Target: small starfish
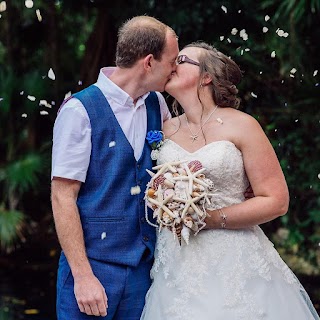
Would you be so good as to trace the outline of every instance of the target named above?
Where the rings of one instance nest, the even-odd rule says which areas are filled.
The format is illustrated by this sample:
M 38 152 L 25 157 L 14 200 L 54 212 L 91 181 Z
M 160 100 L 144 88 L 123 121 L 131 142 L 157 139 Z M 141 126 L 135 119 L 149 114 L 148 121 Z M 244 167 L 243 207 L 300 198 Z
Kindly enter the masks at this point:
M 200 184 L 205 187 L 208 187 L 208 184 L 202 180 L 197 178 L 197 176 L 201 174 L 201 173 L 207 169 L 203 168 L 193 173 L 190 171 L 189 167 L 185 164 L 184 163 L 184 167 L 186 171 L 187 175 L 188 176 L 181 176 L 175 177 L 172 179 L 177 180 L 188 180 L 189 182 L 189 193 L 191 196 L 193 189 L 193 183 L 196 182 L 199 184 Z
M 190 206 L 191 207 L 192 207 L 197 214 L 201 217 L 202 217 L 206 214 L 200 210 L 195 204 L 197 202 L 206 195 L 204 193 L 197 197 L 192 198 L 189 194 L 187 199 L 182 199 L 177 197 L 173 197 L 173 200 L 180 202 L 185 203 L 184 209 L 183 210 L 181 214 L 181 215 L 182 220 L 185 216 Z
M 155 205 L 159 208 L 158 214 L 161 220 L 162 214 L 164 212 L 166 212 L 173 218 L 177 217 L 175 215 L 166 205 L 173 197 L 173 194 L 172 194 L 165 198 L 163 196 L 162 188 L 160 184 L 157 191 L 157 200 L 150 197 L 147 197 L 147 200 L 151 203 Z

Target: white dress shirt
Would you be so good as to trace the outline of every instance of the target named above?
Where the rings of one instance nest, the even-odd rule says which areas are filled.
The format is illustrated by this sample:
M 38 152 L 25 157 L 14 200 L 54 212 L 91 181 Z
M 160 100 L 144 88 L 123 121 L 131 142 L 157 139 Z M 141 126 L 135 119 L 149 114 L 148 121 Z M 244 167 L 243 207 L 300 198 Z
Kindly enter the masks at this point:
M 60 177 L 85 182 L 87 171 L 89 164 L 91 152 L 91 126 L 88 114 L 82 103 L 77 98 L 71 98 L 61 109 L 57 116 L 54 126 L 53 133 L 52 166 L 51 177 Z M 101 68 L 97 82 L 95 84 L 102 92 L 107 99 L 113 112 L 118 122 L 134 151 L 134 155 L 136 160 L 140 158 L 144 146 L 147 128 L 147 117 L 145 101 L 149 93 L 140 97 L 135 104 L 130 96 L 108 78 L 113 73 L 114 67 Z M 164 98 L 159 92 L 156 93 L 159 99 L 162 121 L 172 118 Z M 112 143 L 116 145 L 116 141 L 112 142 Z

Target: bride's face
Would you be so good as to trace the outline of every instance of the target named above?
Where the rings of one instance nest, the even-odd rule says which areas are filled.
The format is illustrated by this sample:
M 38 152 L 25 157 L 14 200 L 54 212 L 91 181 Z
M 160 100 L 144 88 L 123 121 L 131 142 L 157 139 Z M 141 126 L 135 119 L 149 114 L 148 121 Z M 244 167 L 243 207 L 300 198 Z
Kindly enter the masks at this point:
M 175 98 L 184 94 L 189 91 L 195 89 L 199 86 L 199 79 L 200 75 L 199 62 L 198 58 L 201 48 L 189 47 L 180 51 L 177 60 L 177 67 L 171 78 L 167 83 L 165 87 L 165 91 Z M 196 90 L 193 92 L 197 92 Z

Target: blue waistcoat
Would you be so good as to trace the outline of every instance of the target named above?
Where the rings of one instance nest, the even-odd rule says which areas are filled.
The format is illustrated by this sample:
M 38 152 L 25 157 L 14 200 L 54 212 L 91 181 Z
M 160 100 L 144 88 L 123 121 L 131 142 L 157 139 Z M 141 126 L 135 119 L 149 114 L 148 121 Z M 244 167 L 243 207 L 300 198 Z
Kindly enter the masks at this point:
M 137 266 L 146 250 L 150 260 L 153 256 L 155 243 L 155 228 L 149 225 L 145 219 L 145 207 L 144 196 L 146 185 L 150 178 L 146 170 L 152 168 L 151 148 L 146 142 L 140 159 L 136 162 L 133 149 L 122 130 L 107 100 L 98 87 L 92 85 L 73 96 L 80 100 L 84 106 L 89 116 L 92 130 L 91 137 L 92 148 L 89 166 L 86 179 L 79 192 L 77 203 L 83 228 L 85 244 L 88 258 L 102 261 L 133 266 Z M 161 119 L 159 103 L 156 93 L 152 91 L 146 100 L 147 112 L 147 130 L 161 130 Z M 139 186 L 141 190 L 139 194 L 131 194 L 132 188 Z M 152 220 L 152 214 L 149 209 L 149 219 Z

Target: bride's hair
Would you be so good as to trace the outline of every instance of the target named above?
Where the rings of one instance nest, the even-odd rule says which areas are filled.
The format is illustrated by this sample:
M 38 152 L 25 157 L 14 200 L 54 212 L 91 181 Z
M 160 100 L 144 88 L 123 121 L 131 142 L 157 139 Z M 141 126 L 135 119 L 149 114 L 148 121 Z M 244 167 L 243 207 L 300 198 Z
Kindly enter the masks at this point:
M 200 81 L 198 89 L 198 95 L 200 102 L 199 90 L 201 90 L 201 81 L 207 73 L 212 79 L 212 81 L 209 85 L 211 89 L 212 98 L 219 107 L 227 107 L 238 108 L 240 104 L 240 100 L 237 96 L 238 92 L 236 85 L 241 81 L 242 73 L 238 65 L 233 60 L 222 53 L 212 46 L 204 42 L 194 42 L 185 46 L 184 48 L 193 47 L 204 49 L 198 58 L 200 66 Z M 175 114 L 178 115 L 181 107 L 177 100 L 174 100 L 172 107 Z

